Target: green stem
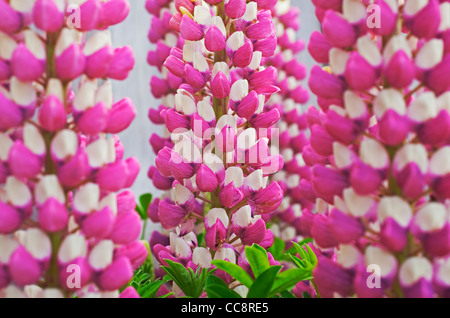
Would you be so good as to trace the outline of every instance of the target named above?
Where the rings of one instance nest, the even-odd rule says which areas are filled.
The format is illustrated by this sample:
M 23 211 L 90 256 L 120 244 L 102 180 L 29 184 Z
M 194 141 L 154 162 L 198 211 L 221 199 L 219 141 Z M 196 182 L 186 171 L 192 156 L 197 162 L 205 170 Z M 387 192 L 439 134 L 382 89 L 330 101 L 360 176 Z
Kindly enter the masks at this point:
M 145 219 L 143 222 L 143 227 L 141 236 L 141 240 L 144 240 L 145 238 L 146 231 L 148 220 L 149 219 Z

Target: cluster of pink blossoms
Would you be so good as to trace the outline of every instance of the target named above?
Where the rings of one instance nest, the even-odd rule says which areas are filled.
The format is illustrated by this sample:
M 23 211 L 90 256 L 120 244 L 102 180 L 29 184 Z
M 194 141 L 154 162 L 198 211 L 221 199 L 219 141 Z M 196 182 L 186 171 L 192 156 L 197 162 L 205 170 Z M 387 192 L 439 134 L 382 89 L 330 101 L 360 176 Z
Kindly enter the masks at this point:
M 267 248 L 273 244 L 273 233 L 266 228 L 264 216 L 277 210 L 283 198 L 283 191 L 277 181 L 269 181 L 269 177 L 283 169 L 283 160 L 276 147 L 278 134 L 275 125 L 280 118 L 279 107 L 266 105 L 270 97 L 281 90 L 277 87 L 278 73 L 276 67 L 266 65 L 277 49 L 277 33 L 272 14 L 277 1 L 214 0 L 165 2 L 148 0 L 146 8 L 153 15 L 149 40 L 157 45 L 148 55 L 148 62 L 161 70 L 162 78 L 152 77 L 151 84 L 154 96 L 162 98 L 162 105 L 149 111 L 149 117 L 153 123 L 164 124 L 165 136 L 152 135 L 150 142 L 157 155 L 154 167 L 150 167 L 149 174 L 158 189 L 167 190 L 163 198 L 154 200 L 148 210 L 151 220 L 160 223 L 167 232 L 162 234 L 155 232 L 151 239 L 152 251 L 161 265 L 166 264 L 165 259 L 174 260 L 194 269 L 198 267 L 209 268 L 213 259 L 226 259 L 250 270 L 243 247 L 255 243 Z M 233 279 L 219 269 L 216 273 L 229 284 Z M 199 246 L 198 236 L 204 232 L 204 246 Z M 240 286 L 235 289 L 245 295 L 245 286 Z
M 450 139 L 450 53 L 450 5 L 449 1 L 385 0 L 368 1 L 350 0 L 314 0 L 317 16 L 321 22 L 323 32 L 315 32 L 311 37 L 308 50 L 317 62 L 328 64 L 325 68 L 313 67 L 309 81 L 312 92 L 317 95 L 320 109 L 310 108 L 306 114 L 311 133 L 309 144 L 304 147 L 303 157 L 312 170 L 311 178 L 303 180 L 302 191 L 314 200 L 319 199 L 323 204 L 316 215 L 304 210 L 301 221 L 316 243 L 324 252 L 314 273 L 315 281 L 322 296 L 395 297 L 448 297 L 450 293 L 450 225 L 449 221 Z
M 135 116 L 135 109 L 129 97 L 114 102 L 110 80 L 124 80 L 134 65 L 134 55 L 129 47 L 113 48 L 108 27 L 123 21 L 128 14 L 130 4 L 125 0 L 102 1 L 98 0 L 72 1 L 44 0 L 0 0 L 0 296 L 11 297 L 79 297 L 118 296 L 120 288 L 128 283 L 134 271 L 147 257 L 147 249 L 138 239 L 141 231 L 141 220 L 136 212 L 134 196 L 127 188 L 132 185 L 140 168 L 136 158 L 123 159 L 124 148 L 116 134 L 127 128 Z M 124 297 L 137 294 L 132 288 L 127 288 Z
M 308 127 L 305 114 L 303 113 L 301 105 L 307 103 L 309 99 L 309 92 L 302 87 L 302 81 L 306 78 L 307 70 L 299 61 L 299 53 L 303 51 L 305 47 L 304 42 L 296 36 L 300 26 L 299 18 L 300 10 L 295 7 L 291 7 L 291 1 L 279 1 L 272 11 L 276 27 L 277 43 L 277 48 L 274 56 L 267 59 L 265 65 L 277 68 L 278 72 L 278 77 L 275 85 L 281 89 L 268 100 L 267 107 L 277 109 L 281 116 L 276 125 L 278 129 L 278 143 L 279 151 L 283 158 L 284 164 L 283 170 L 273 176 L 273 180 L 277 180 L 284 192 L 284 198 L 276 213 L 269 214 L 272 225 L 271 229 L 275 235 L 288 243 L 298 240 L 302 235 L 299 219 L 302 208 L 312 208 L 311 202 L 304 199 L 299 186 L 300 180 L 309 176 L 311 170 L 304 162 L 301 152 L 303 147 L 307 142 L 306 131 Z

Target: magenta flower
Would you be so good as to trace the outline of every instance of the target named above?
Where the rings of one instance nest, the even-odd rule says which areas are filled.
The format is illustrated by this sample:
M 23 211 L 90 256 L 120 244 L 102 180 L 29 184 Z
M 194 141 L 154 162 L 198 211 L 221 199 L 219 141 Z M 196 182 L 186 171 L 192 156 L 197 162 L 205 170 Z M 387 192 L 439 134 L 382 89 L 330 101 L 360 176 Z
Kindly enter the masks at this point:
M 148 62 L 161 70 L 162 78 L 152 77 L 151 84 L 153 95 L 162 100 L 162 105 L 157 109 L 150 110 L 149 117 L 154 124 L 164 124 L 169 134 L 163 137 L 152 135 L 150 142 L 157 155 L 155 163 L 157 170 L 150 168 L 149 174 L 155 185 L 161 189 L 161 178 L 167 178 L 167 194 L 148 209 L 152 219 L 160 222 L 163 228 L 170 231 L 169 245 L 155 242 L 153 252 L 160 263 L 165 264 L 164 259 L 174 260 L 190 267 L 210 267 L 212 259 L 227 259 L 233 262 L 240 262 L 238 255 L 243 252 L 243 247 L 255 243 L 269 247 L 273 241 L 273 234 L 267 229 L 263 215 L 275 212 L 283 200 L 283 191 L 277 181 L 269 181 L 269 177 L 282 169 L 284 163 L 280 155 L 269 146 L 270 141 L 275 142 L 276 135 L 269 133 L 280 118 L 280 112 L 266 103 L 271 96 L 279 92 L 277 68 L 263 59 L 274 55 L 276 44 L 276 34 L 273 14 L 276 1 L 231 1 L 206 1 L 205 2 L 175 1 L 175 10 L 171 10 L 172 16 L 168 24 L 166 19 L 168 6 L 155 1 L 147 1 L 147 9 L 153 15 L 150 41 L 156 44 L 156 50 L 149 53 Z M 289 68 L 294 80 L 303 79 L 304 71 L 294 63 Z M 191 239 L 201 228 L 205 229 L 205 247 L 198 246 L 197 241 Z M 219 275 L 230 281 L 224 272 L 217 271 Z M 298 87 L 291 85 L 293 91 Z
M 448 66 L 448 51 L 446 47 L 448 26 L 445 18 L 449 9 L 448 4 L 437 1 L 374 1 L 380 16 L 374 17 L 365 1 L 313 1 L 324 32 L 314 32 L 307 49 L 318 63 L 329 64 L 325 67 L 313 66 L 309 80 L 309 86 L 318 99 L 319 109 L 311 108 L 306 115 L 311 135 L 302 152 L 306 164 L 313 169 L 311 178 L 301 182 L 304 196 L 317 205 L 307 213 L 302 213 L 301 223 L 306 233 L 310 233 L 323 255 L 314 273 L 319 293 L 326 297 L 347 296 L 370 297 L 447 297 L 443 271 L 449 251 L 447 186 L 448 166 L 446 156 L 449 141 L 447 96 L 450 85 L 443 75 Z
M 124 80 L 134 65 L 134 55 L 129 47 L 113 49 L 107 28 L 122 21 L 128 14 L 129 3 L 124 0 L 99 1 L 95 0 L 84 1 L 80 7 L 81 25 L 72 28 L 65 24 L 66 3 L 50 0 L 7 2 L 1 0 L 0 24 L 2 53 L 0 57 L 2 84 L 0 88 L 0 218 L 1 266 L 0 293 L 6 297 L 20 294 L 30 297 L 58 297 L 119 296 L 119 289 L 128 283 L 134 271 L 147 257 L 147 249 L 138 239 L 141 231 L 141 219 L 135 211 L 134 196 L 131 204 L 124 204 L 124 190 L 132 185 L 139 170 L 139 163 L 133 158 L 123 159 L 123 146 L 115 135 L 128 127 L 137 113 L 129 97 L 116 102 L 113 97 L 110 79 Z M 85 31 L 92 31 L 92 36 L 86 41 Z M 77 88 L 74 83 L 77 78 L 80 82 Z

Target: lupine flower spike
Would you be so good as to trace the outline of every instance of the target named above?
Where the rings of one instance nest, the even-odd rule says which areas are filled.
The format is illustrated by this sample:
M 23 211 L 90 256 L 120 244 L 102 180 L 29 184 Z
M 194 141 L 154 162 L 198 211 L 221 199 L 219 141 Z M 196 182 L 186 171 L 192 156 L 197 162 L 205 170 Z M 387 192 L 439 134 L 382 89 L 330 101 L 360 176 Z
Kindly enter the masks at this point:
M 344 0 L 340 1 L 313 1 L 323 30 L 312 34 L 308 47 L 310 53 L 320 65 L 313 66 L 309 80 L 309 86 L 318 99 L 319 109 L 310 108 L 308 118 L 311 134 L 303 156 L 312 173 L 308 181 L 309 197 L 324 202 L 323 208 L 307 215 L 307 224 L 317 246 L 323 251 L 331 251 L 329 258 L 324 255 L 314 273 L 321 296 L 396 297 L 448 297 L 448 287 L 445 271 L 450 251 L 448 226 L 449 130 L 449 95 L 450 83 L 446 75 L 449 65 L 448 43 L 450 6 L 447 1 L 379 0 L 373 2 Z
M 136 158 L 123 158 L 123 146 L 116 134 L 127 128 L 137 113 L 129 97 L 116 102 L 113 97 L 111 80 L 124 80 L 134 65 L 133 51 L 128 47 L 113 48 L 108 28 L 124 20 L 130 10 L 127 0 L 101 1 L 97 0 L 77 1 L 40 0 L 34 1 L 0 1 L 0 247 L 0 295 L 6 297 L 110 297 L 119 296 L 119 289 L 126 285 L 147 254 L 145 246 L 138 240 L 141 229 L 141 221 L 134 209 L 134 196 L 127 189 L 132 185 L 140 168 Z M 79 17 L 69 16 L 69 7 L 78 9 Z

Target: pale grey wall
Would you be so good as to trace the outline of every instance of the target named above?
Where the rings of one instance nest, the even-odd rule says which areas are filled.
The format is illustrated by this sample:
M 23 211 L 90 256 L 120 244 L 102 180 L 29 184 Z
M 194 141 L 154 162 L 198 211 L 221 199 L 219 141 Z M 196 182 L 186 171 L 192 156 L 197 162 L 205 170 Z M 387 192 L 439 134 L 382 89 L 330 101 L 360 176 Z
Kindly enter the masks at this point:
M 125 147 L 125 157 L 133 156 L 139 159 L 141 166 L 141 172 L 133 187 L 136 196 L 149 191 L 155 194 L 161 193 L 154 188 L 152 183 L 147 177 L 148 168 L 154 161 L 155 157 L 148 141 L 152 132 L 159 131 L 159 128 L 152 125 L 147 116 L 148 108 L 159 106 L 159 101 L 154 99 L 150 92 L 149 83 L 151 76 L 157 72 L 155 68 L 147 65 L 146 58 L 148 50 L 153 46 L 148 42 L 147 35 L 150 24 L 150 16 L 145 9 L 145 0 L 129 0 L 131 7 L 130 14 L 124 22 L 112 28 L 113 44 L 117 46 L 129 45 L 133 48 L 136 60 L 136 66 L 125 81 L 113 83 L 115 99 L 118 100 L 126 96 L 132 98 L 138 113 L 136 118 L 128 130 L 120 135 L 122 141 Z M 314 13 L 313 5 L 310 0 L 292 0 L 292 4 L 301 9 L 301 28 L 299 36 L 304 39 L 306 44 L 312 31 L 318 29 L 318 23 Z M 309 68 L 314 62 L 305 50 L 298 58 Z M 314 103 L 313 97 L 309 103 Z

